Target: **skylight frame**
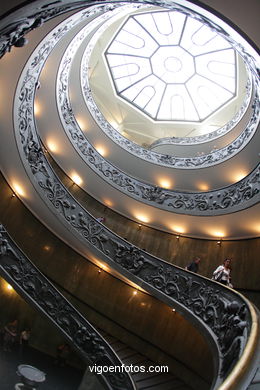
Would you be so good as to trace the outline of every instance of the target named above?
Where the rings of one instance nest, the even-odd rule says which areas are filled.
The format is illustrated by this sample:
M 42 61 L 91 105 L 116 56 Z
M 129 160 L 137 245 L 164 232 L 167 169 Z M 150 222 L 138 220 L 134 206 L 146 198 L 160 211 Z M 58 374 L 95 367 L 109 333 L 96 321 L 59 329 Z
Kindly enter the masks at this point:
M 195 35 L 201 29 L 209 28 L 207 26 L 189 16 L 185 15 L 182 12 L 176 11 L 161 10 L 159 11 L 146 12 L 128 16 L 112 39 L 104 52 L 104 55 L 116 95 L 126 101 L 138 110 L 154 121 L 185 122 L 190 122 L 201 123 L 206 120 L 211 116 L 224 107 L 236 97 L 237 93 L 237 53 L 229 43 L 215 32 L 212 32 L 212 36 L 208 41 L 217 39 L 218 46 L 222 44 L 226 47 L 216 50 L 211 50 L 193 55 L 187 51 L 184 47 L 180 46 L 182 43 L 187 25 L 193 23 L 200 27 L 192 34 Z M 120 57 L 122 62 L 116 66 L 126 66 L 126 58 L 136 58 L 132 53 L 119 53 L 113 51 L 113 46 L 120 34 L 124 29 L 128 28 L 127 24 L 130 19 L 138 20 L 139 16 L 150 15 L 155 16 L 167 13 L 170 21 L 170 15 L 179 17 L 183 19 L 181 31 L 179 31 L 179 36 L 176 42 L 179 45 L 161 45 L 157 44 L 156 50 L 150 47 L 153 56 L 161 48 L 168 47 L 169 49 L 176 48 L 180 48 L 192 58 L 194 63 L 194 71 L 190 77 L 185 81 L 184 85 L 192 78 L 197 77 L 197 67 L 196 58 L 200 58 L 204 56 L 217 55 L 222 55 L 226 49 L 233 55 L 233 64 L 231 61 L 230 66 L 233 67 L 233 72 L 231 86 L 231 91 L 229 90 L 226 97 L 216 105 L 216 104 L 208 111 L 204 108 L 205 114 L 201 115 L 202 109 L 198 110 L 197 107 L 198 103 L 195 104 L 196 96 L 190 96 L 190 103 L 187 102 L 187 96 L 183 101 L 182 106 L 193 106 L 197 114 L 190 115 L 189 117 L 184 115 L 178 117 L 177 115 L 159 116 L 164 100 L 165 92 L 169 86 L 176 85 L 181 85 L 181 83 L 167 83 L 163 80 L 166 86 L 163 93 L 157 100 L 159 101 L 157 110 L 149 111 L 146 108 L 149 102 L 142 105 L 135 102 L 136 98 L 140 90 L 133 99 L 133 93 L 130 93 L 130 89 L 143 82 L 151 76 L 151 72 L 140 78 L 135 77 L 135 81 L 123 87 L 115 78 L 115 71 L 111 68 L 109 59 L 115 56 Z M 226 92 L 225 82 L 220 83 L 207 76 L 199 76 L 205 78 L 205 83 L 209 85 L 216 85 L 218 90 L 222 90 Z M 150 70 L 152 68 L 152 62 L 151 58 L 140 54 L 138 58 L 149 63 Z M 155 40 L 151 33 L 145 29 L 145 35 L 148 36 L 153 43 Z M 186 85 L 187 95 L 192 95 Z M 231 76 L 224 75 L 223 81 Z M 154 85 L 147 85 L 150 89 L 154 88 Z M 129 79 L 134 75 L 130 74 Z M 220 74 L 217 78 L 221 78 Z M 130 34 L 134 35 L 131 31 Z

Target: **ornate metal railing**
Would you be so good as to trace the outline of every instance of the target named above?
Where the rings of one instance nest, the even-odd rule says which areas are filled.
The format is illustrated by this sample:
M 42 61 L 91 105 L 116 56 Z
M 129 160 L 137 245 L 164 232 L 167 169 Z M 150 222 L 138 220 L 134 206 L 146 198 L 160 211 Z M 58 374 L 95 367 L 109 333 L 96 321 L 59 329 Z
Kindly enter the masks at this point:
M 115 366 L 122 367 L 122 362 L 109 345 L 95 329 L 62 295 L 48 280 L 29 260 L 17 246 L 10 237 L 3 226 L 0 224 L 0 273 L 28 302 L 32 304 L 50 320 L 60 331 L 89 365 L 105 366 L 110 367 Z M 104 370 L 105 372 L 98 376 L 105 389 L 114 390 L 135 390 L 135 386 L 131 378 L 127 372 L 123 370 L 120 374 L 113 372 Z
M 98 26 L 101 22 L 97 17 L 77 34 L 68 46 L 61 61 L 58 74 L 56 90 L 59 114 L 62 124 L 67 136 L 74 148 L 84 161 L 97 175 L 120 191 L 138 200 L 159 208 L 177 213 L 193 215 L 217 215 L 237 211 L 252 205 L 260 200 L 259 177 L 260 164 L 251 173 L 240 181 L 226 187 L 202 193 L 194 192 L 186 192 L 161 188 L 142 181 L 129 175 L 113 164 L 108 161 L 98 153 L 81 130 L 75 118 L 69 95 L 69 75 L 71 71 L 72 59 L 82 41 L 88 36 L 89 32 Z M 217 153 L 220 158 L 217 162 L 222 162 L 226 157 L 231 158 L 233 152 L 240 150 L 246 138 L 251 139 L 255 131 L 255 125 L 258 120 L 258 114 L 252 115 L 243 133 L 239 135 L 240 140 L 228 145 Z M 84 97 L 91 112 L 95 112 L 96 120 L 102 127 L 102 121 L 106 121 L 93 100 L 91 91 L 88 84 L 88 62 L 84 56 L 82 62 L 85 72 L 82 78 L 82 89 L 88 89 L 88 97 Z M 30 79 L 37 77 L 44 62 L 35 64 L 35 60 L 28 68 L 28 72 L 31 76 L 24 89 L 33 89 L 34 85 L 30 84 Z M 197 158 L 203 160 L 203 164 L 194 163 L 193 158 L 186 158 L 186 168 L 198 168 L 215 162 L 211 155 Z M 115 9 L 102 15 L 102 29 L 106 25 L 106 21 L 113 16 L 113 11 L 119 11 Z M 181 168 L 180 158 L 171 156 L 172 163 L 171 167 Z M 143 152 L 136 150 L 135 154 L 140 157 Z M 258 96 L 255 90 L 254 102 L 258 101 Z M 120 133 L 114 130 L 118 137 L 122 138 Z M 125 148 L 129 150 L 129 139 Z M 259 112 L 257 103 L 254 111 Z M 161 159 L 170 157 L 162 154 Z M 107 127 L 112 125 L 106 124 L 107 131 L 111 135 Z M 89 49 L 88 57 L 93 51 Z M 122 7 L 122 13 L 126 9 Z M 48 37 L 50 43 L 52 38 Z M 135 145 L 135 148 L 142 148 Z
M 75 218 L 71 219 L 85 238 L 109 257 L 111 265 L 122 273 L 167 304 L 174 307 L 193 323 L 197 324 L 208 340 L 215 358 L 215 376 L 212 389 L 243 389 L 247 387 L 240 387 L 240 379 L 243 383 L 249 383 L 253 376 L 255 369 L 254 362 L 260 354 L 256 341 L 259 337 L 259 327 L 257 317 L 253 308 L 245 298 L 236 292 L 217 283 L 172 265 L 150 255 L 129 244 L 112 233 L 93 220 L 88 221 L 80 214 L 81 224 L 75 224 Z M 67 301 L 24 255 L 10 238 L 5 229 L 1 225 L 0 232 L 0 274 L 10 282 L 26 299 L 30 301 L 52 321 L 90 364 L 107 365 L 121 365 L 120 361 L 103 339 L 93 328 Z M 125 375 L 108 374 L 103 380 L 109 389 L 130 389 L 134 388 L 130 378 Z M 245 360 L 250 370 L 237 373 L 239 366 L 245 367 Z M 229 386 L 230 378 L 234 376 L 233 371 L 236 374 L 234 378 L 237 387 Z

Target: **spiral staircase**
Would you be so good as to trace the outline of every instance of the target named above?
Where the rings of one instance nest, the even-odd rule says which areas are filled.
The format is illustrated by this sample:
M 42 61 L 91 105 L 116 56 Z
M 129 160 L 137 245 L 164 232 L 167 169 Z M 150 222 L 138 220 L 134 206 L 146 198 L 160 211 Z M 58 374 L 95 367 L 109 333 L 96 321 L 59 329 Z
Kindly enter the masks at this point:
M 213 376 L 205 388 L 224 390 L 230 389 L 255 390 L 259 384 L 259 315 L 255 306 L 243 296 L 234 290 L 159 258 L 109 228 L 91 209 L 90 198 L 128 219 L 136 222 L 139 230 L 145 226 L 171 234 L 177 239 L 182 235 L 198 239 L 225 241 L 256 238 L 259 234 L 259 58 L 255 43 L 249 38 L 207 5 L 186 1 L 56 1 L 37 0 L 22 3 L 18 1 L 13 9 L 7 9 L 0 20 L 0 78 L 3 94 L 0 104 L 2 196 L 1 204 L 0 273 L 26 300 L 49 319 L 68 340 L 88 364 L 112 367 L 145 362 L 149 366 L 153 360 L 103 330 L 98 330 L 64 297 L 41 269 L 36 253 L 32 255 L 17 230 L 27 225 L 27 213 L 31 213 L 38 222 L 69 247 L 99 268 L 108 267 L 109 273 L 126 285 L 135 286 L 179 313 L 203 335 L 212 356 Z M 151 118 L 146 94 L 138 100 L 145 88 L 158 96 L 159 90 L 149 74 L 148 84 L 137 86 L 147 78 L 142 75 L 135 79 L 135 72 L 142 72 L 138 54 L 133 73 L 124 52 L 127 46 L 132 57 L 141 39 L 144 52 L 147 44 L 142 34 L 147 34 L 146 14 L 158 36 L 157 49 L 161 54 L 164 43 L 158 44 L 160 38 L 171 35 L 169 30 L 179 23 L 181 45 L 165 45 L 175 54 L 191 45 L 189 56 L 196 65 L 189 79 L 207 94 L 208 101 L 185 83 L 188 94 L 172 95 L 173 106 L 163 112 L 165 101 L 161 96 L 157 113 L 165 112 L 165 117 Z M 199 388 L 190 379 L 172 374 L 154 375 L 104 372 L 93 379 L 93 389 L 186 389 Z M 169 57 L 163 59 L 170 82 L 165 89 L 178 85 L 173 74 L 180 72 L 181 58 Z M 117 67 L 127 68 L 129 84 L 121 94 Z M 178 116 L 186 104 L 193 105 L 199 119 Z M 233 74 L 222 74 L 223 70 L 211 72 L 212 63 L 219 67 L 224 60 L 225 67 L 233 68 Z M 19 198 L 21 213 L 10 201 Z M 140 30 L 132 30 L 126 23 L 134 23 Z M 215 53 L 215 45 L 219 45 L 219 58 Z M 179 104 L 178 114 L 174 110 L 174 104 Z M 215 84 L 221 93 L 211 90 Z M 231 86 L 227 86 L 227 79 L 233 79 Z M 224 59 L 228 50 L 231 59 Z M 91 385 L 82 383 L 82 390 Z M 90 383 L 89 371 L 85 382 Z M 163 22 L 166 31 L 160 31 Z M 199 63 L 204 55 L 206 62 Z

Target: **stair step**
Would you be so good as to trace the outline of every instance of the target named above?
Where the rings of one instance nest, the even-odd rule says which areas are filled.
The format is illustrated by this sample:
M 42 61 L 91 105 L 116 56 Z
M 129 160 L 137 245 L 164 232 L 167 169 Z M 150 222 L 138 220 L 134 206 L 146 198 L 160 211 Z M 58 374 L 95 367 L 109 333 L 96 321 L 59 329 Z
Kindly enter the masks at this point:
M 260 383 L 260 366 L 257 370 L 255 375 L 252 381 L 252 384 L 256 383 Z M 259 387 L 260 389 L 260 386 Z
M 132 364 L 135 365 L 144 365 L 143 363 L 147 361 L 147 358 L 142 355 L 138 354 L 140 353 L 136 353 L 132 356 L 124 359 L 122 359 L 124 363 L 124 364 L 128 365 Z
M 105 335 L 102 334 L 102 336 L 106 339 L 109 344 L 119 341 L 117 339 L 112 336 L 107 335 L 103 334 Z
M 110 343 L 110 344 L 112 348 L 113 348 L 116 353 L 117 353 L 122 350 L 126 348 L 126 345 L 118 341 L 117 341 Z
M 157 373 L 141 372 L 136 372 L 131 374 L 133 378 L 136 383 L 144 380 L 150 378 L 154 377 L 158 375 Z
M 171 386 L 176 385 L 183 385 L 183 383 L 176 379 L 173 379 L 169 376 L 157 374 L 156 376 L 148 377 L 145 379 L 140 381 L 136 381 L 139 390 L 143 389 L 158 388 L 160 388 L 161 389 L 163 385 L 167 385 L 171 382 Z
M 260 382 L 252 384 L 251 383 L 247 389 L 248 390 L 259 390 L 260 388 Z
M 173 379 L 173 380 L 168 381 L 159 383 L 142 385 L 141 383 L 137 383 L 136 385 L 138 390 L 193 390 L 189 387 L 188 387 L 181 382 L 181 381 Z
M 181 380 L 177 379 L 174 375 L 167 373 L 145 372 L 138 372 L 134 373 L 130 373 L 137 387 L 137 390 L 193 390 L 184 384 Z M 157 366 L 158 364 L 149 360 L 144 356 L 127 345 L 121 342 L 114 337 L 99 329 L 99 332 L 115 351 L 124 364 L 129 366 L 132 365 L 144 366 L 147 370 L 149 366 Z M 255 390 L 254 388 L 249 390 Z
M 136 352 L 135 351 L 126 346 L 125 347 L 125 348 L 119 351 L 118 354 L 118 355 L 122 361 L 127 358 L 134 357 L 132 356 L 136 355 Z

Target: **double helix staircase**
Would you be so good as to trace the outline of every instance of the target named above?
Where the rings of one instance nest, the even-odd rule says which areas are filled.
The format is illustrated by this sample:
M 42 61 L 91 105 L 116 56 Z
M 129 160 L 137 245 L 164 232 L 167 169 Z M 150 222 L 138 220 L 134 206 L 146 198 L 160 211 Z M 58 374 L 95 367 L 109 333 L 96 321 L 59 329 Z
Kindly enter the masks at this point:
M 168 372 L 160 372 L 158 363 L 152 361 L 132 348 L 100 329 L 96 330 L 61 294 L 50 282 L 30 261 L 20 250 L 10 238 L 4 227 L 0 224 L 0 273 L 25 299 L 54 323 L 57 327 L 80 354 L 86 362 L 102 366 L 137 366 L 142 367 L 142 370 L 120 376 L 114 375 L 103 375 L 102 389 L 117 390 L 191 390 L 193 389 L 187 385 L 180 379 Z M 83 383 L 82 389 L 88 389 Z M 167 366 L 159 366 L 163 368 Z
M 35 121 L 30 116 L 33 112 L 35 89 L 48 50 L 44 50 L 37 58 L 30 69 L 24 70 L 26 77 L 17 93 L 17 119 L 18 125 L 16 130 L 19 135 L 16 140 L 22 152 L 20 156 L 40 196 L 68 232 L 75 236 L 82 245 L 89 248 L 90 252 L 126 278 L 137 284 L 169 306 L 174 305 L 193 323 L 204 330 L 216 361 L 212 390 L 255 390 L 260 388 L 258 363 L 259 355 L 259 345 L 254 341 L 259 335 L 259 321 L 253 307 L 241 296 L 216 283 L 173 266 L 135 247 L 100 224 L 80 205 L 62 185 L 49 165 L 35 126 Z M 138 364 L 148 366 L 155 364 L 127 346 L 105 334 L 101 336 L 48 281 L 14 244 L 3 227 L 0 233 L 0 274 L 24 297 L 53 322 L 86 361 L 95 364 L 114 366 L 124 364 Z M 23 15 L 3 30 L 0 57 L 9 51 L 14 43 L 23 42 L 24 35 L 51 18 L 69 10 L 74 10 L 85 6 L 85 1 L 64 0 L 49 3 L 42 1 L 40 6 L 30 11 L 30 19 Z M 190 390 L 185 384 L 171 374 L 139 373 L 130 376 L 125 374 L 121 376 L 111 374 L 102 376 L 104 389 L 113 390 L 157 389 L 162 390 Z M 88 5 L 99 3 L 88 1 Z M 155 196 L 154 201 L 161 201 Z M 154 0 L 154 4 L 161 3 Z
M 150 288 L 151 292 L 155 291 L 163 299 L 167 293 L 166 303 L 170 303 L 173 295 L 175 304 L 181 303 L 188 310 L 190 318 L 195 317 L 203 320 L 206 330 L 209 326 L 215 333 L 213 339 L 220 353 L 216 357 L 219 361 L 220 370 L 215 377 L 211 389 L 218 390 L 255 390 L 259 388 L 259 371 L 256 366 L 259 359 L 259 332 L 257 312 L 242 296 L 216 282 L 209 280 L 167 264 L 167 277 L 177 276 L 178 283 L 166 280 L 165 293 L 162 293 L 162 279 L 164 275 L 164 261 L 155 258 L 152 266 L 150 257 L 147 262 L 152 268 L 146 267 L 145 274 L 139 274 Z M 28 301 L 53 322 L 89 365 L 112 366 L 121 366 L 127 364 L 153 366 L 153 362 L 112 337 L 102 332 L 103 336 L 68 302 L 48 280 L 30 261 L 17 246 L 10 237 L 2 225 L 0 231 L 0 274 Z M 173 390 L 192 390 L 184 382 L 169 373 L 157 375 L 157 373 L 137 372 L 131 376 L 126 371 L 122 375 L 107 373 L 98 376 L 102 381 L 103 388 L 107 390 L 140 390 L 144 389 Z M 122 247 L 119 252 L 115 252 L 123 267 L 126 257 L 122 255 Z M 125 251 L 129 258 L 139 256 L 139 252 Z M 161 264 L 160 268 L 155 268 L 155 262 Z M 169 273 L 169 267 L 173 270 L 174 274 Z M 177 286 L 179 294 L 175 296 Z

